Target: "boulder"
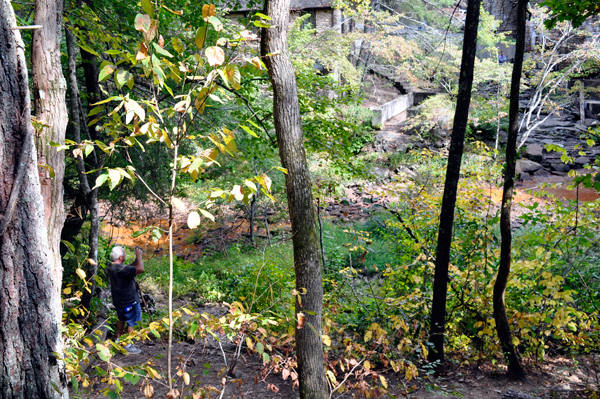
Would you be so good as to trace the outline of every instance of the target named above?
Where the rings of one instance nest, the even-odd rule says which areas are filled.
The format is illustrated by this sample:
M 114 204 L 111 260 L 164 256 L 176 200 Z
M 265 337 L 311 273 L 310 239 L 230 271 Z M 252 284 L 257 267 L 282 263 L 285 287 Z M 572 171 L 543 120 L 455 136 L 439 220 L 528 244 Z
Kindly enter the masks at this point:
M 516 161 L 516 174 L 531 173 L 543 168 L 544 167 L 540 164 L 536 162 L 529 160 L 523 159 L 521 159 Z
M 581 167 L 582 167 L 586 164 L 592 163 L 589 157 L 584 156 L 580 156 L 576 158 L 575 158 L 574 162 L 576 166 Z
M 570 168 L 570 166 L 566 164 L 562 163 L 553 163 L 552 165 L 551 163 L 551 168 L 556 171 L 559 172 L 565 173 L 569 172 Z
M 543 158 L 543 148 L 541 145 L 537 144 L 529 144 L 526 149 L 525 156 L 529 159 L 533 161 L 540 162 Z
M 411 179 L 412 179 L 416 178 L 417 174 L 414 171 L 403 165 L 402 165 L 395 169 L 397 174 L 405 176 Z
M 401 133 L 390 131 L 380 131 L 376 136 L 373 145 L 374 150 L 378 152 L 405 152 L 412 146 L 408 137 Z
M 388 169 L 376 167 L 372 169 L 371 170 L 371 174 L 378 178 L 389 179 L 391 175 L 391 173 Z

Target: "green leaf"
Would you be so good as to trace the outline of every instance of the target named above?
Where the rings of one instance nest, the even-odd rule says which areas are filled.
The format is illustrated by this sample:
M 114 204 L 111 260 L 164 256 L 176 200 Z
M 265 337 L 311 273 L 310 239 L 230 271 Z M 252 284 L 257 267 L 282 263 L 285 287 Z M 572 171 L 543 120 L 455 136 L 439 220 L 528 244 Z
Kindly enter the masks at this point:
M 102 69 L 99 74 L 99 79 L 98 77 L 99 82 L 101 82 L 105 80 L 113 73 L 116 68 L 117 67 L 111 64 L 107 64 Z
M 244 125 L 239 126 L 249 134 L 254 137 L 259 138 L 259 136 L 252 130 L 248 127 Z
M 154 7 L 151 1 L 149 0 L 141 0 L 142 9 L 151 17 L 153 17 L 154 13 Z
M 62 243 L 66 246 L 67 246 L 69 250 L 73 253 L 75 253 L 75 248 L 73 244 L 65 240 L 61 240 L 61 244 Z
M 85 151 L 85 155 L 86 157 L 89 156 L 94 149 L 94 146 L 90 144 L 88 144 L 87 146 L 86 144 L 84 151 Z
M 99 57 L 100 55 L 94 50 L 90 47 L 85 45 L 79 44 L 79 47 L 83 50 L 89 53 Z
M 111 191 L 120 183 L 122 179 L 122 175 L 118 169 L 111 169 L 108 174 L 109 180 L 109 187 Z
M 107 103 L 114 100 L 120 100 L 122 99 L 121 96 L 115 96 L 108 98 L 104 100 L 103 100 L 90 105 L 99 105 Z
M 94 107 L 88 114 L 88 116 L 93 116 L 99 113 L 105 109 L 105 106 L 96 106 L 98 107 Z
M 198 49 L 202 49 L 205 43 L 207 33 L 208 25 L 204 25 L 199 28 L 196 32 L 195 38 L 195 42 Z
M 213 25 L 214 29 L 218 32 L 222 30 L 223 29 L 223 25 L 221 21 L 215 16 L 212 16 L 208 18 L 208 22 Z
M 106 346 L 99 343 L 96 346 L 96 348 L 99 358 L 104 361 L 109 361 L 111 356 L 110 351 L 107 346 Z
M 253 25 L 257 27 L 264 28 L 270 28 L 271 26 L 271 25 L 263 23 L 264 22 L 258 21 L 253 21 Z
M 262 13 L 257 13 L 254 15 L 265 20 L 272 20 L 272 18 Z
M 125 85 L 132 75 L 127 71 L 122 70 L 118 70 L 115 75 L 115 82 L 117 86 L 118 89 L 122 89 L 120 88 Z
M 152 227 L 147 227 L 137 231 L 131 234 L 132 238 L 136 238 L 148 232 L 154 228 Z
M 158 53 L 163 56 L 170 58 L 174 57 L 173 56 L 173 55 L 164 49 L 160 47 L 157 43 L 154 42 L 153 45 L 157 53 Z
M 214 222 L 215 220 L 214 216 L 210 213 L 207 211 L 203 209 L 199 209 L 200 213 Z
M 71 376 L 71 383 L 74 391 L 77 395 L 78 391 L 79 384 L 77 380 L 77 379 L 73 373 Z
M 95 185 L 93 188 L 94 189 L 95 189 L 103 185 L 107 180 L 109 176 L 109 174 L 108 173 L 104 173 L 97 177 Z
M 152 231 L 152 236 L 153 242 L 155 242 L 159 241 L 162 236 L 162 231 L 159 229 L 158 228 L 154 228 Z

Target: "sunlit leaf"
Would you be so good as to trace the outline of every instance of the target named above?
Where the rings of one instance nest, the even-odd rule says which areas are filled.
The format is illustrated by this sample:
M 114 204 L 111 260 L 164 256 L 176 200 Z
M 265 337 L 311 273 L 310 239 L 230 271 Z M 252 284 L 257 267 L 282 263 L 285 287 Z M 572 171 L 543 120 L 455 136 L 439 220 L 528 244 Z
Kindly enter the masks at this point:
M 143 14 L 137 14 L 134 21 L 134 26 L 136 30 L 146 33 L 150 30 L 151 26 L 151 19 L 149 15 Z
M 217 46 L 211 46 L 213 47 L 208 47 L 205 51 L 206 56 L 208 60 L 210 66 L 215 66 L 222 65 L 225 59 L 225 55 L 223 49 Z
M 188 216 L 187 223 L 189 227 L 189 228 L 193 229 L 199 226 L 200 224 L 200 215 L 197 213 L 199 212 L 192 211 Z

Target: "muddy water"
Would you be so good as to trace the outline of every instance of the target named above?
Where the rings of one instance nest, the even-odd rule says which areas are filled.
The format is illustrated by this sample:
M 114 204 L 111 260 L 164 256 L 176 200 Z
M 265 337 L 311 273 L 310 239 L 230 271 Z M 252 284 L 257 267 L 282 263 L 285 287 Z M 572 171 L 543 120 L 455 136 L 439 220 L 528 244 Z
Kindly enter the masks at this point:
M 566 176 L 548 176 L 546 177 L 538 177 L 531 181 L 523 182 L 517 185 L 517 189 L 522 192 L 524 191 L 536 196 L 536 197 L 543 196 L 542 190 L 553 195 L 557 198 L 569 201 L 591 202 L 600 198 L 599 193 L 594 189 L 582 187 L 570 189 L 568 187 L 572 182 L 573 178 Z M 545 183 L 549 185 L 542 189 L 540 188 Z

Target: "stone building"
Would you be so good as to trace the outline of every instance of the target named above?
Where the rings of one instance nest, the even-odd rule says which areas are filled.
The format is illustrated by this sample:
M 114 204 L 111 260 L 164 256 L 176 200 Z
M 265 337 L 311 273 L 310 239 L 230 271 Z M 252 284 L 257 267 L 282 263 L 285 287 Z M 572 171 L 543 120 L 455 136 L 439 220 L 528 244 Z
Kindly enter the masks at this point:
M 290 24 L 299 17 L 308 14 L 310 15 L 305 22 L 306 26 L 309 24 L 319 32 L 327 30 L 336 30 L 341 31 L 341 11 L 338 9 L 334 9 L 331 0 L 291 0 L 290 5 Z M 252 6 L 249 1 L 243 1 L 237 6 L 230 6 L 231 10 L 228 14 L 228 18 L 235 20 L 241 18 L 247 17 L 251 11 L 260 11 L 260 6 Z

